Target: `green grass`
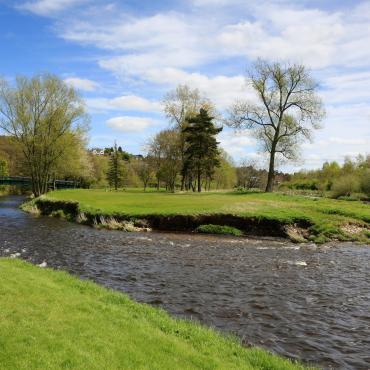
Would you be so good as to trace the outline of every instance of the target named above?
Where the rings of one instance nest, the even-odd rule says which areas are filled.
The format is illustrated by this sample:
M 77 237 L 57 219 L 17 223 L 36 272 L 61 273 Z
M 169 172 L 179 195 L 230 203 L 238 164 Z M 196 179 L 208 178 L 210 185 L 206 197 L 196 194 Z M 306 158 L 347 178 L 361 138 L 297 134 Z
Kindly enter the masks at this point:
M 80 280 L 66 273 L 37 267 L 22 261 L 0 258 L 0 369 L 86 369 L 90 370 L 127 369 L 303 369 L 303 366 L 278 357 L 258 348 L 243 348 L 235 338 L 227 338 L 212 330 L 189 321 L 172 319 L 164 311 L 133 302 L 126 295 L 108 290 L 93 283 Z
M 312 240 L 323 241 L 330 239 L 370 241 L 366 234 L 366 228 L 369 229 L 370 219 L 370 206 L 359 201 L 350 201 L 287 195 L 280 193 L 244 193 L 230 192 L 186 193 L 145 192 L 138 190 L 114 191 L 74 189 L 57 191 L 47 194 L 53 199 L 78 201 L 82 210 L 93 213 L 118 214 L 123 214 L 135 217 L 146 215 L 186 215 L 209 214 L 215 213 L 220 214 L 230 214 L 247 217 L 258 217 L 275 220 L 292 225 L 299 220 L 308 220 L 313 226 L 310 231 Z M 342 230 L 340 227 L 349 223 L 353 223 L 364 227 L 364 232 L 358 235 L 350 235 Z
M 242 236 L 243 232 L 235 227 L 216 225 L 210 224 L 206 224 L 208 225 L 202 225 L 198 227 L 196 231 L 201 232 L 199 233 L 218 234 L 225 235 Z

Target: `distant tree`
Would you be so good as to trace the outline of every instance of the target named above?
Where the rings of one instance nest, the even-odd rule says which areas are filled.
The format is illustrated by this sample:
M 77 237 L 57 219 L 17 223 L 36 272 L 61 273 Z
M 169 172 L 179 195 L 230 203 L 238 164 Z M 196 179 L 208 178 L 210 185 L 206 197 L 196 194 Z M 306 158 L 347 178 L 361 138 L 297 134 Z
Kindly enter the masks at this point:
M 115 190 L 118 190 L 119 187 L 122 186 L 123 180 L 123 171 L 121 155 L 118 150 L 116 143 L 113 148 L 113 152 L 111 152 L 108 171 L 107 176 L 108 182 L 111 187 L 114 187 Z
M 66 150 L 65 141 L 67 135 L 72 135 L 85 129 L 86 117 L 83 102 L 72 87 L 68 86 L 56 76 L 45 74 L 30 78 L 18 77 L 14 88 L 5 81 L 0 81 L 0 128 L 10 135 L 21 148 L 25 164 L 32 181 L 32 191 L 36 197 L 48 191 L 48 183 L 53 173 L 56 163 L 62 159 Z
M 235 186 L 237 181 L 236 170 L 235 166 L 231 157 L 224 151 L 220 150 L 220 164 L 217 168 L 216 166 L 213 177 L 213 184 L 216 189 L 231 189 Z
M 170 129 L 168 130 L 164 130 L 160 132 L 153 138 L 149 144 L 149 155 L 152 159 L 155 170 L 155 175 L 157 179 L 157 186 L 159 190 L 161 181 L 164 182 L 167 190 L 174 192 L 176 187 L 176 181 L 180 172 L 181 166 L 181 151 L 180 140 L 181 140 L 179 132 L 175 129 Z
M 229 116 L 226 122 L 229 126 L 238 129 L 252 129 L 256 137 L 262 145 L 262 150 L 268 152 L 270 157 L 269 162 L 268 178 L 265 191 L 269 192 L 273 191 L 275 172 L 275 163 L 276 155 L 279 154 L 289 160 L 296 158 L 300 142 L 306 139 L 311 140 L 312 129 L 317 129 L 324 115 L 322 103 L 316 92 L 317 85 L 303 65 L 284 65 L 277 63 L 270 63 L 259 60 L 255 65 L 249 76 L 253 88 L 257 95 L 260 104 L 256 104 L 240 101 L 236 102 L 229 111 Z
M 257 188 L 259 187 L 260 183 L 260 172 L 257 167 L 257 164 L 255 160 L 247 159 L 247 158 L 241 161 L 241 163 L 237 170 L 238 184 L 238 186 L 240 186 L 246 189 Z
M 212 178 L 215 168 L 220 164 L 219 157 L 218 143 L 216 139 L 217 134 L 222 131 L 222 128 L 217 128 L 213 123 L 213 117 L 209 116 L 207 110 L 201 108 L 199 114 L 188 119 L 187 121 L 187 125 L 183 130 L 186 145 L 185 156 L 183 167 L 183 173 L 194 172 L 196 176 L 197 186 L 198 193 L 202 191 L 202 179 L 209 180 Z
M 200 91 L 197 89 L 192 89 L 186 85 L 178 85 L 176 89 L 166 94 L 163 100 L 164 112 L 166 116 L 170 121 L 174 128 L 180 132 L 180 143 L 181 165 L 183 168 L 186 146 L 183 131 L 187 125 L 187 119 L 198 113 L 201 108 L 207 109 L 210 113 L 215 115 L 216 111 L 214 106 L 208 99 L 201 95 Z M 183 172 L 181 182 L 181 190 L 184 190 L 185 187 L 186 173 Z
M 148 156 L 141 159 L 143 160 L 138 160 L 136 163 L 136 171 L 139 177 L 143 184 L 144 190 L 145 192 L 149 183 L 152 178 L 154 173 L 153 162 L 152 157 Z
M 9 174 L 8 169 L 8 165 L 6 160 L 1 158 L 0 159 L 0 177 L 4 176 L 8 176 Z

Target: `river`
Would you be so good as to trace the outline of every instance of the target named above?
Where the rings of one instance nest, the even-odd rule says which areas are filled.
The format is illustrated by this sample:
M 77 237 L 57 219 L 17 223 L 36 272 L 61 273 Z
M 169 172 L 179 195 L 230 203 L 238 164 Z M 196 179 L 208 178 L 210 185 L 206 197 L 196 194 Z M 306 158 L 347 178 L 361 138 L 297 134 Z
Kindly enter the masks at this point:
M 0 198 L 0 257 L 20 252 L 20 258 L 39 264 L 45 260 L 50 267 L 66 270 L 82 278 L 90 279 L 105 286 L 128 293 L 133 299 L 163 308 L 173 315 L 197 320 L 224 332 L 231 332 L 239 336 L 245 345 L 258 345 L 279 354 L 317 365 L 325 369 L 370 369 L 370 247 L 346 243 L 317 246 L 313 244 L 295 245 L 282 240 L 230 238 L 183 234 L 149 233 L 127 233 L 95 229 L 48 217 L 37 217 L 21 212 L 17 207 L 23 198 L 11 196 Z

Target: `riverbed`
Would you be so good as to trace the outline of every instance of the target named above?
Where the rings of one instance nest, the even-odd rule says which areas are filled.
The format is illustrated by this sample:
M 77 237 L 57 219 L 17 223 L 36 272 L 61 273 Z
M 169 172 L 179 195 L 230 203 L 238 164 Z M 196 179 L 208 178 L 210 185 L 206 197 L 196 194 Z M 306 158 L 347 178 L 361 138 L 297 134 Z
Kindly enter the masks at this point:
M 184 234 L 150 233 L 127 233 L 95 229 L 48 217 L 37 217 L 22 212 L 17 208 L 22 198 L 14 196 L 0 198 L 0 256 L 11 256 L 25 259 L 37 264 L 44 262 L 50 267 L 66 270 L 83 278 L 90 279 L 108 287 L 128 293 L 135 300 L 163 308 L 172 315 L 196 320 L 222 331 L 238 335 L 245 345 L 259 345 L 276 353 L 327 369 L 370 369 L 370 247 L 349 243 L 332 244 L 320 246 L 313 244 L 299 245 L 276 239 L 252 239 Z

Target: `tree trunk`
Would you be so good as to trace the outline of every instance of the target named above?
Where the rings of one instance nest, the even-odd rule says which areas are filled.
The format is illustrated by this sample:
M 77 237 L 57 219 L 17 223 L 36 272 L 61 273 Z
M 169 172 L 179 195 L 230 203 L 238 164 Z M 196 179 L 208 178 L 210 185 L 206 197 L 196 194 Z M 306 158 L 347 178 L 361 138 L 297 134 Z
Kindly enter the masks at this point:
M 275 174 L 275 167 L 274 169 L 275 163 L 275 146 L 274 144 L 270 154 L 269 168 L 267 184 L 265 190 L 265 192 L 272 192 L 273 190 Z
M 201 180 L 201 172 L 199 167 L 198 169 L 197 178 L 198 188 L 198 192 L 201 192 L 202 185 Z

